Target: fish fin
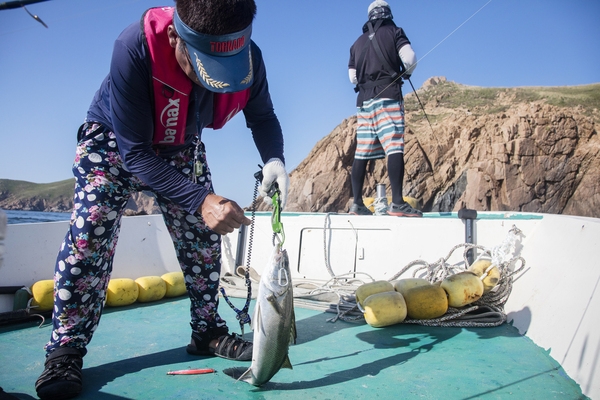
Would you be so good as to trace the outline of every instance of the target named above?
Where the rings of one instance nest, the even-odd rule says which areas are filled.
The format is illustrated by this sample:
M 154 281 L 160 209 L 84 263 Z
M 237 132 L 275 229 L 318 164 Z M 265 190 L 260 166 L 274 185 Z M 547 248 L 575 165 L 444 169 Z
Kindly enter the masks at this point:
M 238 380 L 245 380 L 243 379 L 250 370 L 249 368 L 247 369 L 243 367 L 233 367 L 231 368 L 227 368 L 223 370 L 223 373 L 229 376 L 234 379 Z
M 289 359 L 289 357 L 287 354 L 286 356 L 281 367 L 282 368 L 293 369 L 292 365 Z
M 289 343 L 292 344 L 296 344 L 297 334 L 296 325 L 294 308 L 292 308 L 292 317 L 290 333 L 290 339 Z
M 252 321 L 252 329 L 253 331 L 257 331 L 262 328 L 261 325 L 261 311 L 259 303 L 257 301 L 253 320 Z

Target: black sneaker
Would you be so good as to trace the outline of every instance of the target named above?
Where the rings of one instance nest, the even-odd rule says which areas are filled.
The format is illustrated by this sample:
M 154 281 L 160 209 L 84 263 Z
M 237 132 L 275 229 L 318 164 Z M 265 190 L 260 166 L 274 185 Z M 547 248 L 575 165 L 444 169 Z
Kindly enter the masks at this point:
M 69 399 L 78 395 L 82 389 L 82 370 L 83 362 L 81 354 L 77 348 L 64 347 L 56 350 L 49 354 L 45 362 L 45 369 L 38 379 L 35 385 L 38 397 L 43 400 L 46 399 Z
M 372 215 L 372 213 L 366 206 L 362 205 L 353 204 L 349 210 L 349 214 L 358 215 Z
M 403 217 L 422 217 L 423 213 L 419 210 L 415 209 L 406 202 L 399 205 L 392 202 L 388 207 L 388 211 L 387 212 L 389 215 Z

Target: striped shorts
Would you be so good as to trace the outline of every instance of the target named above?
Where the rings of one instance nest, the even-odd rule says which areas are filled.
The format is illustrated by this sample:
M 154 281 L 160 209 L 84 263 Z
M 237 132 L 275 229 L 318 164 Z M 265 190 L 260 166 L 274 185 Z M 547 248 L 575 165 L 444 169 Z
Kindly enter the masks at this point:
M 387 155 L 404 152 L 404 102 L 390 99 L 374 99 L 363 102 L 362 107 L 357 107 L 357 144 L 355 154 L 355 159 L 379 159 L 383 158 Z

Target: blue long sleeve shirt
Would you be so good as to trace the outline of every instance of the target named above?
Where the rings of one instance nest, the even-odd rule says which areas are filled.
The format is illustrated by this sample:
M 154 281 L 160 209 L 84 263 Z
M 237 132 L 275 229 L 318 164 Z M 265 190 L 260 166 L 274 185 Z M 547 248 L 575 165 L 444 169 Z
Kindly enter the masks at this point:
M 185 143 L 179 146 L 163 146 L 159 148 L 153 147 L 154 120 L 153 116 L 154 110 L 150 63 L 148 50 L 144 43 L 140 23 L 136 22 L 127 27 L 115 41 L 109 73 L 96 93 L 88 111 L 86 120 L 101 123 L 112 130 L 116 135 L 118 147 L 126 168 L 140 179 L 151 189 L 167 197 L 193 213 L 198 209 L 209 192 L 201 185 L 193 182 L 167 163 L 165 159 L 176 154 L 186 147 L 191 146 L 196 136 L 200 137 L 203 129 L 212 123 L 213 115 L 213 93 L 198 85 L 194 85 L 190 100 L 186 124 Z M 284 161 L 283 150 L 283 137 L 280 124 L 275 114 L 269 92 L 266 71 L 260 50 L 256 44 L 252 42 L 253 65 L 255 74 L 249 100 L 243 111 L 247 126 L 251 130 L 255 144 L 264 163 L 271 158 L 278 158 Z

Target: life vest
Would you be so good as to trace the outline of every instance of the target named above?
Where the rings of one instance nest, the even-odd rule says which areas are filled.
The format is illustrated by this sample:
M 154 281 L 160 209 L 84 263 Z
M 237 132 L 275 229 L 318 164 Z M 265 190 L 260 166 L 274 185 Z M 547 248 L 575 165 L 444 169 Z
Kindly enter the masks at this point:
M 180 145 L 185 143 L 185 132 L 188 112 L 193 83 L 179 66 L 175 53 L 169 42 L 167 30 L 168 26 L 172 24 L 174 7 L 159 7 L 147 10 L 142 19 L 145 40 L 150 55 L 154 101 L 154 127 L 153 144 L 158 146 L 169 145 Z M 213 93 L 213 122 L 208 127 L 214 129 L 220 129 L 234 116 L 245 107 L 250 95 L 250 89 L 239 92 L 229 93 Z

